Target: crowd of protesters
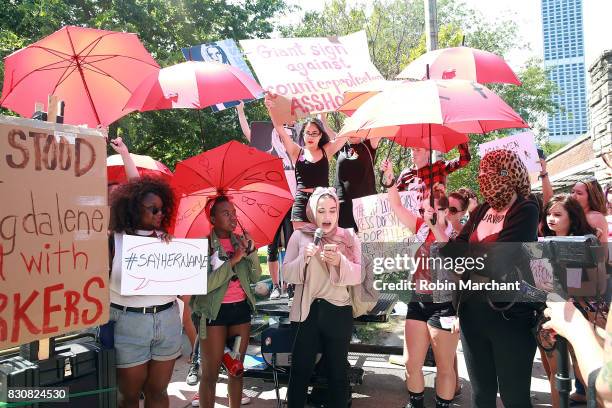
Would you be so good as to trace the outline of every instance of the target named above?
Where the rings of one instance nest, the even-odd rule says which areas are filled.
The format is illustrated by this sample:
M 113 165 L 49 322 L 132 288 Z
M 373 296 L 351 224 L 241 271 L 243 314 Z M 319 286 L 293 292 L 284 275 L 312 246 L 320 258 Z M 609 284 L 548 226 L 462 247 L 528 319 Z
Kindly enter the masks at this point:
M 209 239 L 210 261 L 206 294 L 182 298 L 186 303 L 182 325 L 175 296 L 120 296 L 122 234 L 152 236 L 171 241 L 168 228 L 175 204 L 170 187 L 161 179 L 139 176 L 123 142 L 117 138 L 111 145 L 123 157 L 129 182 L 108 187 L 111 215 L 109 239 L 111 304 L 110 325 L 114 326 L 114 346 L 117 351 L 117 375 L 122 407 L 137 407 L 143 394 L 148 407 L 168 406 L 167 388 L 182 344 L 181 324 L 194 346 L 187 381 L 190 385 L 201 384 L 192 404 L 213 408 L 219 371 L 227 341 L 240 335 L 239 356 L 244 359 L 249 339 L 251 316 L 257 310 L 253 288 L 262 273 L 254 243 L 248 233 L 236 234 L 237 216 L 233 202 L 222 195 L 208 202 L 205 210 L 212 227 Z M 298 332 L 294 346 L 287 397 L 289 407 L 303 407 L 318 351 L 323 349 L 328 385 L 327 407 L 348 406 L 347 360 L 354 315 L 353 288 L 363 284 L 360 243 L 351 200 L 376 193 L 376 156 L 379 139 L 337 138 L 324 118 L 307 120 L 298 131 L 277 119 L 272 97 L 265 97 L 276 137 L 276 152 L 295 172 L 295 202 L 268 249 L 268 263 L 273 282 L 271 299 L 279 298 L 279 245 L 287 248 L 282 268 L 285 281 L 296 288 L 289 317 Z M 463 168 L 472 160 L 466 143 L 458 147 L 459 158 L 430 162 L 430 150 L 412 148 L 413 167 L 405 168 L 395 181 L 392 163 L 384 159 L 380 168 L 390 206 L 397 217 L 414 235 L 421 254 L 429 254 L 435 242 L 446 257 L 457 256 L 457 244 L 537 242 L 539 238 L 593 235 L 602 245 L 608 242 L 612 233 L 612 185 L 603 190 L 594 178 L 577 182 L 568 194 L 553 195 L 544 160 L 540 175 L 543 193 L 540 204 L 531 192 L 528 171 L 517 154 L 507 150 L 490 151 L 479 161 L 478 186 L 484 201 L 480 204 L 476 194 L 465 187 L 446 193 L 447 175 Z M 417 284 L 408 305 L 405 323 L 405 367 L 408 408 L 423 408 L 425 385 L 422 369 L 429 346 L 433 349 L 437 370 L 435 407 L 449 407 L 460 392 L 455 351 L 461 338 L 472 390 L 472 407 L 494 407 L 498 392 L 505 407 L 530 407 L 531 371 L 538 344 L 533 334 L 538 312 L 532 305 L 521 303 L 499 308 L 488 302 L 484 293 L 437 293 L 420 284 L 432 281 L 432 271 L 422 266 L 411 276 Z M 574 401 L 586 401 L 586 391 L 597 389 L 600 401 L 611 396 L 594 373 L 603 363 L 604 349 L 597 340 L 597 328 L 605 328 L 610 299 L 576 296 L 568 300 L 549 302 L 543 314 L 550 319 L 544 327 L 570 340 L 576 376 L 576 390 L 571 397 Z M 554 378 L 556 367 L 554 352 L 539 348 L 551 385 L 553 407 L 560 407 Z M 242 378 L 229 376 L 228 397 L 231 408 L 250 402 L 242 393 Z M 488 266 L 502 276 L 518 254 L 507 250 Z M 419 190 L 421 202 L 418 212 L 402 207 L 400 191 Z M 250 142 L 250 129 L 241 103 L 237 108 L 242 132 Z M 329 187 L 330 158 L 337 156 L 333 188 Z M 606 262 L 593 275 L 606 281 Z M 319 245 L 313 243 L 316 229 L 323 231 Z M 469 279 L 491 279 L 486 276 L 471 275 Z M 587 270 L 580 279 L 587 281 L 591 275 Z

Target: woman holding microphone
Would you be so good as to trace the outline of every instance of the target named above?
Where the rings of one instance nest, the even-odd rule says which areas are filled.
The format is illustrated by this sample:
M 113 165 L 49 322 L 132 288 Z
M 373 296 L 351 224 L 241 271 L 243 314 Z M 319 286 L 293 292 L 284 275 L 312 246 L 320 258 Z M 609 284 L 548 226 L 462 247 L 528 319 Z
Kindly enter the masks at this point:
M 328 395 L 328 406 L 341 408 L 347 406 L 347 359 L 353 324 L 351 293 L 349 287 L 362 283 L 360 243 L 352 230 L 338 227 L 339 202 L 334 188 L 317 187 L 309 198 L 306 208 L 306 216 L 311 223 L 295 231 L 289 242 L 284 264 L 284 269 L 287 282 L 296 284 L 295 294 L 290 313 L 290 320 L 298 327 L 294 346 L 288 392 L 288 406 L 292 408 L 303 407 L 306 402 L 307 387 L 315 366 L 315 357 L 320 350 L 327 362 Z M 321 237 L 319 242 L 315 244 L 315 234 Z

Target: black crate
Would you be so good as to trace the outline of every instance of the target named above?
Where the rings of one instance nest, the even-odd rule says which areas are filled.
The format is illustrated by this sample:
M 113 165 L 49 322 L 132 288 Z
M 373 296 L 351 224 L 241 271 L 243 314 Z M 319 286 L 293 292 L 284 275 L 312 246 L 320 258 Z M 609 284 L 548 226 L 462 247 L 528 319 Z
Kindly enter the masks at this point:
M 58 340 L 54 355 L 47 360 L 32 362 L 19 356 L 8 357 L 4 360 L 0 360 L 0 401 L 6 401 L 8 388 L 21 387 L 68 387 L 70 395 L 69 402 L 64 403 L 60 402 L 38 403 L 25 406 L 39 408 L 65 408 L 69 407 L 84 408 L 116 408 L 117 403 L 115 356 L 115 351 L 104 349 L 93 339 L 80 339 L 61 344 Z

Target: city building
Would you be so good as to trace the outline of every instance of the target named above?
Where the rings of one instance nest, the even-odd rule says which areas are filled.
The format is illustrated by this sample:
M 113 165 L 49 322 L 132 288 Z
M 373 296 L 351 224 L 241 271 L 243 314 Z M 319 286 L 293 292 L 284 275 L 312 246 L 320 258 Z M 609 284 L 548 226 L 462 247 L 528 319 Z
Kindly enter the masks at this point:
M 586 134 L 588 130 L 587 105 L 587 95 L 584 53 L 583 18 L 583 0 L 541 0 L 542 21 L 544 42 L 544 63 L 546 68 L 550 70 L 548 77 L 558 85 L 559 91 L 553 98 L 562 108 L 548 118 L 549 141 L 554 142 L 568 142 Z

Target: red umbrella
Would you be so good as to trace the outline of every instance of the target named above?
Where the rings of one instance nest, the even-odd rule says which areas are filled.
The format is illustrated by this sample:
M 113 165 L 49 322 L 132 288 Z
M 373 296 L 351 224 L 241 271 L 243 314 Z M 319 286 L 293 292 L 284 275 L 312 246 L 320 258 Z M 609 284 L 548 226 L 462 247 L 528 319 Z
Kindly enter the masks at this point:
M 173 175 L 169 168 L 161 162 L 155 160 L 149 156 L 143 155 L 138 155 L 130 153 L 140 175 L 144 175 L 161 176 L 169 183 Z M 122 183 L 127 181 L 127 177 L 125 173 L 124 164 L 121 155 L 118 154 L 107 157 L 107 175 L 109 184 L 116 183 Z
M 460 80 L 426 80 L 428 81 L 406 82 L 385 90 L 372 97 L 361 105 L 353 115 L 347 119 L 343 128 L 340 132 L 339 136 L 371 137 L 384 136 L 396 139 L 400 143 L 402 138 L 420 143 L 432 136 L 432 146 L 448 146 L 452 138 L 457 138 L 457 144 L 464 142 L 457 134 L 484 133 L 505 128 L 525 128 L 530 126 L 522 118 L 497 95 L 484 86 L 473 82 Z M 444 141 L 443 137 L 450 137 L 449 141 Z
M 507 83 L 521 85 L 520 81 L 504 59 L 497 55 L 490 52 L 462 46 L 461 47 L 447 48 L 430 51 L 422 55 L 408 65 L 397 77 L 409 79 L 460 79 L 472 81 L 479 83 Z M 429 77 L 427 77 L 427 65 L 429 65 Z
M 123 106 L 144 76 L 159 70 L 158 65 L 139 40 L 136 34 L 115 32 L 71 26 L 66 26 L 47 37 L 12 54 L 5 58 L 5 71 L 1 105 L 14 111 L 25 117 L 33 116 L 35 102 L 46 102 L 48 95 L 52 94 L 57 96 L 67 104 L 63 123 L 78 124 L 87 124 L 90 128 L 101 124 L 107 126 L 130 111 L 123 111 Z
M 145 77 L 126 104 L 126 109 L 135 109 L 141 111 L 178 108 L 187 108 L 200 109 L 220 103 L 244 99 L 258 98 L 264 91 L 255 80 L 239 69 L 230 65 L 213 62 L 187 61 L 160 70 Z
M 277 229 L 294 200 L 287 183 L 281 159 L 234 141 L 233 141 L 178 163 L 172 183 L 179 202 L 173 234 L 178 237 L 203 237 L 209 235 L 211 227 L 205 211 L 207 201 L 222 194 L 228 196 L 237 209 L 239 225 L 253 237 L 257 247 L 269 244 L 273 239 Z

